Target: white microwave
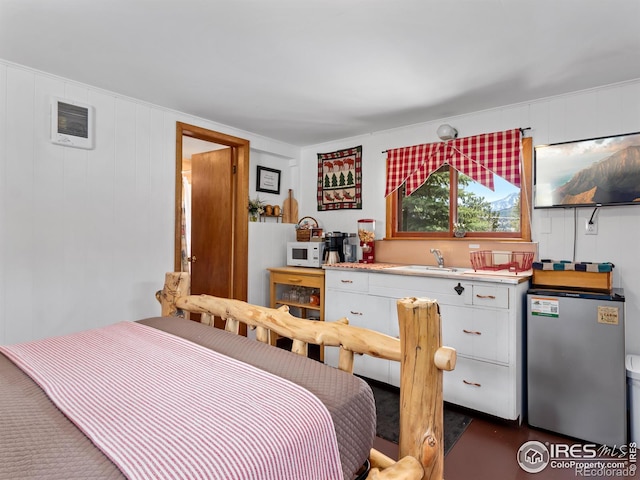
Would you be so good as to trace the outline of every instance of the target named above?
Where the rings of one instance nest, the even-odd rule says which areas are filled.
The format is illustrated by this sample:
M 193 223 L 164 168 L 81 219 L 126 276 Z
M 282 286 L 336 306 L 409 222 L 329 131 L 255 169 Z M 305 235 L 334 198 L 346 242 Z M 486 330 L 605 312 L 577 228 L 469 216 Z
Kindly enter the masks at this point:
M 293 266 L 310 267 L 321 268 L 323 263 L 324 242 L 313 242 L 287 242 L 287 266 Z

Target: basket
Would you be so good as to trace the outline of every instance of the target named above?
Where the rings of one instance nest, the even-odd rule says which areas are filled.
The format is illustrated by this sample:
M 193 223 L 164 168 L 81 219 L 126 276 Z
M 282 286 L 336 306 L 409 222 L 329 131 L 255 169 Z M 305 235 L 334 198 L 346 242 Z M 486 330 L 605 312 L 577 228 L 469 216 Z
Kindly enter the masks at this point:
M 296 230 L 296 239 L 297 241 L 302 242 L 310 241 L 311 239 L 312 230 L 310 229 L 303 229 L 301 228 Z
M 534 257 L 534 252 L 501 252 L 484 250 L 483 251 L 470 252 L 470 258 L 472 266 L 475 270 L 489 270 L 493 271 L 502 270 L 507 270 L 510 272 L 521 272 L 531 269 Z
M 296 240 L 301 242 L 306 241 L 310 241 L 312 236 L 313 229 L 318 229 L 318 222 L 312 217 L 306 216 L 301 219 L 298 223 L 296 229 Z M 321 236 L 321 229 L 320 234 Z

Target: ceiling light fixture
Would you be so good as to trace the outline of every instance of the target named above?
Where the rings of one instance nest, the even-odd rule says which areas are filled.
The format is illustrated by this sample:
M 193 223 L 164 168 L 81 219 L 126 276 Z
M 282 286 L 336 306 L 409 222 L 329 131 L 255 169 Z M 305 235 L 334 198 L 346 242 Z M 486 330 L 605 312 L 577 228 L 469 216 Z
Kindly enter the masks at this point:
M 441 140 L 445 141 L 457 138 L 458 132 L 456 129 L 448 124 L 444 124 L 439 126 L 437 130 L 437 135 Z

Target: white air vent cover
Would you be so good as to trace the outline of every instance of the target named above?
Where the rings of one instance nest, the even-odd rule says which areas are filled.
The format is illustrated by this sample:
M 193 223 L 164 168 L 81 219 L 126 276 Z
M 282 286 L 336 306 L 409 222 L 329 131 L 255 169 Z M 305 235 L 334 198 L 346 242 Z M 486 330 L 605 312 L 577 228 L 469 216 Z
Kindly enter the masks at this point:
M 51 141 L 56 144 L 77 148 L 90 149 L 94 148 L 94 111 L 93 107 L 79 102 L 54 97 L 51 100 Z

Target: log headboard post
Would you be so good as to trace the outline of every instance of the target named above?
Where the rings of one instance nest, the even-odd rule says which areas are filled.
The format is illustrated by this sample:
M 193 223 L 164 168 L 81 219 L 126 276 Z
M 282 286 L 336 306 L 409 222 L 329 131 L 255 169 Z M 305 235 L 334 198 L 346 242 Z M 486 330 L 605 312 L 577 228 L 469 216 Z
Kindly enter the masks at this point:
M 161 304 L 161 315 L 164 316 L 185 316 L 176 305 L 177 298 L 189 295 L 190 286 L 190 278 L 188 273 L 184 272 L 170 272 L 165 274 L 165 281 L 163 289 L 156 295 Z
M 397 307 L 401 345 L 400 429 L 399 448 L 399 459 L 408 455 L 419 460 L 424 470 L 424 479 L 442 479 L 444 468 L 444 446 L 442 441 L 443 435 L 443 394 L 442 390 L 443 370 L 451 370 L 455 367 L 456 351 L 442 346 L 439 308 L 436 301 L 427 299 L 404 298 L 397 301 Z M 406 372 L 414 372 L 410 375 L 405 375 Z

